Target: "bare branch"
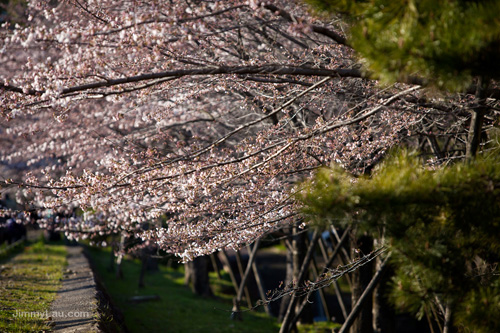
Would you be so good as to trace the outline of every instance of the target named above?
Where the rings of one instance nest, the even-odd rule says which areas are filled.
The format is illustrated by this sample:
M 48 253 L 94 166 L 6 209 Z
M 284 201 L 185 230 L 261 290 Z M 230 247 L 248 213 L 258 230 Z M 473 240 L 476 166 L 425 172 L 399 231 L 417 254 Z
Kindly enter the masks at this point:
M 332 30 L 322 26 L 315 25 L 311 25 L 312 30 L 317 33 L 326 36 L 330 38 L 339 44 L 348 45 L 346 38 Z M 297 22 L 297 19 L 295 18 L 287 12 L 283 10 L 272 4 L 264 4 L 263 7 L 271 11 L 285 19 L 290 22 Z
M 263 65 L 261 66 L 228 66 L 186 69 L 175 70 L 155 73 L 150 73 L 114 79 L 109 79 L 102 81 L 98 81 L 66 88 L 61 91 L 61 97 L 77 92 L 82 92 L 104 87 L 110 87 L 150 80 L 164 79 L 169 78 L 180 78 L 186 76 L 225 75 L 285 75 L 319 76 L 326 77 L 364 77 L 359 69 L 346 69 L 342 68 L 334 69 L 303 67 L 280 65 Z M 32 91 L 24 92 L 22 88 L 2 85 L 1 83 L 0 89 L 31 95 L 43 94 L 46 91 Z

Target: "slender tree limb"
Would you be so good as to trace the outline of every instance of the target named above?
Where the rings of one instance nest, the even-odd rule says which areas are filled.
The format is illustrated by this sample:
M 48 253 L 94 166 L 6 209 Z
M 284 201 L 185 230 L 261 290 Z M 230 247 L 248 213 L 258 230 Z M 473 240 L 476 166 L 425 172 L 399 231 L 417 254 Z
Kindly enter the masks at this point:
M 312 31 L 319 34 L 326 36 L 338 43 L 344 45 L 348 45 L 347 41 L 345 37 L 332 30 L 322 26 L 316 25 L 311 25 Z M 299 20 L 284 10 L 272 4 L 267 3 L 262 6 L 280 16 L 289 22 L 296 22 Z
M 252 268 L 252 264 L 255 260 L 255 256 L 260 245 L 261 239 L 259 238 L 255 243 L 250 254 L 248 262 L 243 276 L 242 277 L 241 282 L 239 286 L 237 295 L 234 301 L 233 310 L 233 314 L 239 313 L 240 309 L 239 310 L 239 305 L 243 296 L 243 293 L 250 274 Z M 234 314 L 233 317 L 235 317 Z
M 322 276 L 328 271 L 328 267 L 332 264 L 344 243 L 350 231 L 350 227 L 344 231 L 344 232 L 340 240 L 329 259 L 327 261 L 321 273 L 319 275 L 317 271 L 315 273 L 317 277 Z M 307 294 L 307 295 L 303 300 L 299 308 L 296 312 L 292 323 L 297 321 L 301 313 L 305 307 L 308 302 L 310 296 L 315 289 L 312 288 Z M 313 255 L 312 262 L 313 260 L 313 266 L 317 266 Z M 320 236 L 319 241 L 320 245 L 322 244 L 322 240 Z M 324 304 L 326 314 L 328 310 Z M 325 295 L 321 294 L 322 301 Z M 343 309 L 343 301 L 341 306 Z M 320 292 L 321 292 L 322 288 L 321 287 Z
M 347 313 L 345 305 L 343 301 L 341 292 L 339 287 L 337 281 L 334 281 L 333 285 L 335 290 L 335 294 L 340 307 L 344 319 L 347 318 Z M 326 251 L 324 241 L 321 237 L 319 241 L 320 248 L 323 256 L 323 258 L 326 263 L 324 268 L 326 268 L 330 266 L 328 263 L 330 261 Z M 333 253 L 330 259 L 334 258 Z M 335 258 L 337 254 L 339 253 L 335 253 Z
M 265 289 L 264 288 L 261 277 L 260 276 L 257 265 L 255 259 L 252 263 L 252 269 L 257 285 L 260 297 L 262 300 L 266 299 Z M 268 316 L 271 316 L 271 312 L 270 309 L 269 304 L 263 304 L 265 311 Z
M 297 285 L 301 285 L 308 270 L 309 265 L 314 254 L 314 250 L 316 246 L 318 240 L 320 236 L 320 234 L 316 228 L 313 234 L 311 242 L 308 249 L 299 273 L 297 279 Z M 288 306 L 288 308 L 280 330 L 280 333 L 290 332 L 289 331 L 293 324 L 294 314 L 293 310 L 298 300 L 298 297 L 292 297 Z
M 366 302 L 381 278 L 386 269 L 387 265 L 390 255 L 388 255 L 383 262 L 378 270 L 375 274 L 363 293 L 356 304 L 352 309 L 351 312 L 344 323 L 339 333 L 346 333 L 349 329 L 353 323 L 360 311 L 364 302 Z
M 236 293 L 238 293 L 239 287 L 239 285 L 235 277 L 234 272 L 230 264 L 230 263 L 229 259 L 225 250 L 222 250 L 218 252 L 219 256 L 221 259 L 222 263 L 229 275 Z
M 115 29 L 100 32 L 96 32 L 94 35 L 98 36 L 99 35 L 107 35 L 121 32 L 121 31 L 125 30 L 139 26 L 151 24 L 165 23 L 172 24 L 173 19 L 167 18 L 169 19 L 163 19 L 157 18 L 159 19 L 155 19 L 147 20 L 128 25 Z M 230 11 L 243 8 L 244 7 L 249 7 L 246 5 L 239 5 L 231 7 L 225 9 L 214 12 L 208 14 L 191 17 L 188 17 L 175 20 L 175 23 L 181 24 L 184 23 L 203 19 L 205 18 L 217 16 Z
M 244 272 L 242 262 L 241 254 L 239 250 L 237 250 L 235 255 L 238 269 L 240 276 L 243 280 Z M 247 284 L 239 286 L 242 287 L 244 290 L 244 292 L 248 308 L 252 308 L 252 304 L 250 295 Z

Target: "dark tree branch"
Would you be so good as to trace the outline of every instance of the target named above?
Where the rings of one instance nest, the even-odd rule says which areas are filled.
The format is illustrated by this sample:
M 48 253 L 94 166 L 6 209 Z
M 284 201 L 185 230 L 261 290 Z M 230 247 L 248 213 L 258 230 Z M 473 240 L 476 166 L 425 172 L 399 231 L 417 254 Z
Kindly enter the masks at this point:
M 483 126 L 484 116 L 488 110 L 488 106 L 486 104 L 486 91 L 489 84 L 488 80 L 485 78 L 479 78 L 479 81 L 477 85 L 476 98 L 478 105 L 471 110 L 471 122 L 466 144 L 466 159 L 471 160 L 475 157 L 479 148 Z
M 73 93 L 87 91 L 100 88 L 117 86 L 131 83 L 170 78 L 180 78 L 186 76 L 225 75 L 298 75 L 309 76 L 332 77 L 336 76 L 343 77 L 353 77 L 360 78 L 364 76 L 359 69 L 346 69 L 342 68 L 334 69 L 303 67 L 282 65 L 272 64 L 274 65 L 252 66 L 227 66 L 185 69 L 143 74 L 139 75 L 93 82 L 74 86 L 63 89 L 61 93 L 61 98 Z M 42 94 L 46 91 L 37 91 L 31 90 L 25 91 L 21 88 L 0 84 L 0 89 L 30 95 L 37 95 Z
M 311 25 L 312 31 L 319 34 L 326 36 L 338 43 L 344 45 L 348 45 L 346 38 L 332 30 L 322 26 L 316 25 Z M 297 18 L 294 17 L 287 12 L 283 10 L 272 4 L 264 4 L 263 7 L 271 11 L 280 16 L 289 22 L 297 22 Z

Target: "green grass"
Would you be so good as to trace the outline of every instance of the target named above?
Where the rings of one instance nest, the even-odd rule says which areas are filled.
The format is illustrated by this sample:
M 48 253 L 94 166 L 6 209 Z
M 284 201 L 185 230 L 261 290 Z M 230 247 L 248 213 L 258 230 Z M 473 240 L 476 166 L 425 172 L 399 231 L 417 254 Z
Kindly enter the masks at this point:
M 21 240 L 9 245 L 5 242 L 1 245 L 0 246 L 0 261 L 2 261 L 21 251 L 24 247 L 26 242 Z
M 41 242 L 28 244 L 19 254 L 3 260 L 0 264 L 0 332 L 38 332 L 50 329 L 45 314 L 49 312 L 50 305 L 61 285 L 60 279 L 63 275 L 63 269 L 66 265 L 66 251 L 64 245 L 48 245 Z
M 146 276 L 146 288 L 137 288 L 140 269 L 140 265 L 138 261 L 127 260 L 123 262 L 124 280 L 116 280 L 114 272 L 109 272 L 110 250 L 90 249 L 89 253 L 102 283 L 113 299 L 115 305 L 119 307 L 125 318 L 125 323 L 130 332 L 152 332 L 156 331 L 185 332 L 279 332 L 279 325 L 275 318 L 269 318 L 264 312 L 250 311 L 242 313 L 243 321 L 234 321 L 230 319 L 231 311 L 231 296 L 226 293 L 235 291 L 227 281 L 217 282 L 214 288 L 217 299 L 202 298 L 193 294 L 190 289 L 183 285 L 183 274 L 181 270 L 174 270 L 160 265 L 160 272 L 148 272 Z M 160 295 L 160 300 L 135 304 L 130 302 L 130 298 L 138 295 Z M 212 281 L 216 283 L 216 278 L 212 276 Z
M 339 329 L 342 325 L 337 323 L 329 322 L 324 321 L 326 322 L 317 322 L 310 324 L 302 324 L 297 327 L 299 333 L 328 333 L 333 332 L 333 329 Z

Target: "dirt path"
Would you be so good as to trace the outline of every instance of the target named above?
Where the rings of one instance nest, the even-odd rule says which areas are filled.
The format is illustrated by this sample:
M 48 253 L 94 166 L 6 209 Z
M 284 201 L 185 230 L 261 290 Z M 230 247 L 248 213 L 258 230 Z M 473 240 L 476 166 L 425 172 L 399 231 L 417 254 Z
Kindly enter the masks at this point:
M 55 325 L 53 329 L 56 332 L 100 332 L 97 325 L 97 310 L 96 285 L 94 279 L 93 273 L 86 258 L 83 253 L 83 248 L 80 246 L 67 246 L 68 256 L 68 265 L 65 270 L 62 282 L 62 287 L 58 292 L 56 299 L 51 305 L 50 314 L 52 314 L 52 321 Z

